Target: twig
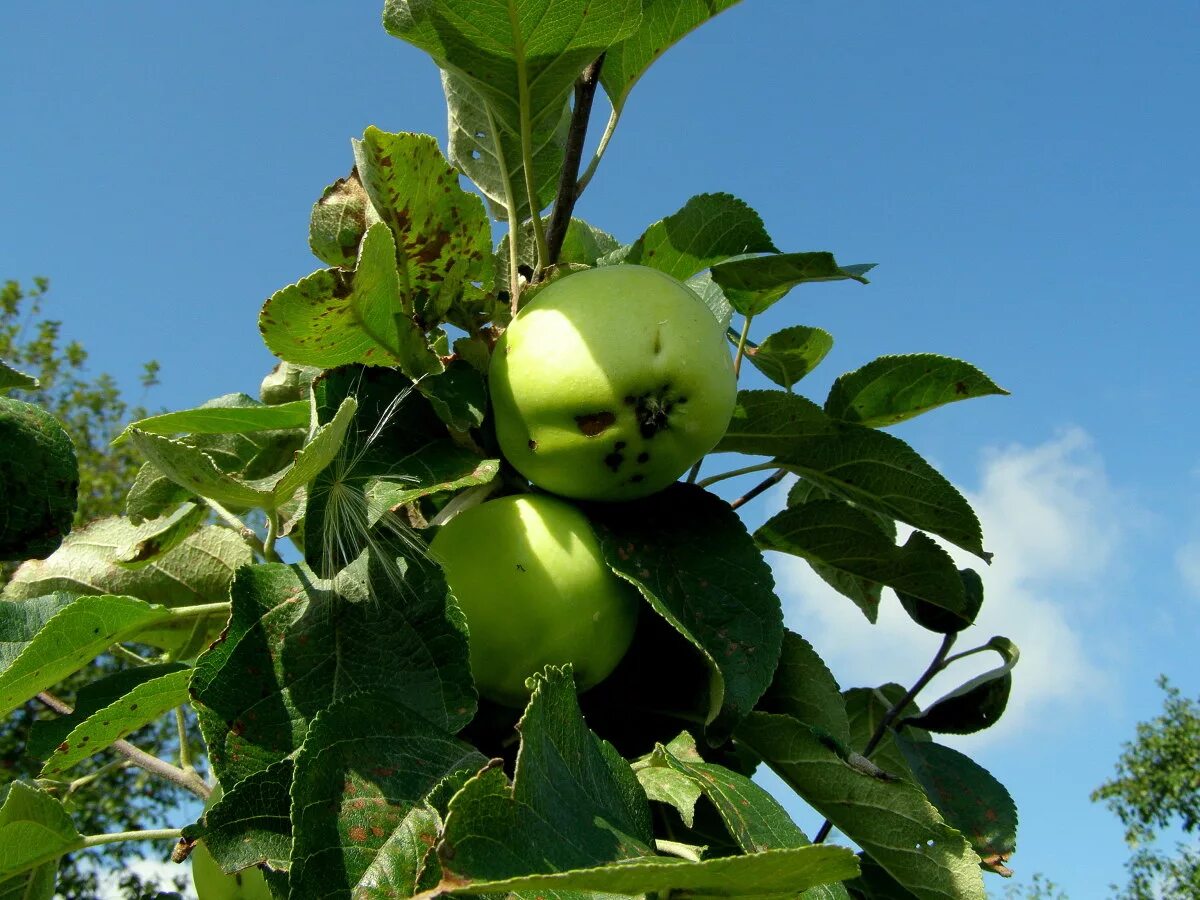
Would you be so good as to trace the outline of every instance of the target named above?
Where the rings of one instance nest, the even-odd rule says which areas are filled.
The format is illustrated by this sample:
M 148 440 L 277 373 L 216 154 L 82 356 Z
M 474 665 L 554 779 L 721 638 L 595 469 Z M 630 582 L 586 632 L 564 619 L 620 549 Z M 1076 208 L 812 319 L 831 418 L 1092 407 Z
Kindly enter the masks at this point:
M 205 502 L 217 515 L 223 521 L 239 534 L 255 553 L 261 556 L 264 555 L 264 549 L 263 542 L 245 522 L 218 502 L 205 497 Z
M 957 637 L 956 632 L 944 635 L 942 643 L 930 664 L 908 692 L 884 714 L 870 740 L 862 752 L 862 756 L 869 758 L 885 735 L 890 724 L 915 698 L 922 689 L 945 667 L 948 654 Z M 826 819 L 812 842 L 818 844 L 824 841 L 832 829 L 832 822 Z
M 787 473 L 787 470 L 782 468 L 777 470 L 742 496 L 731 502 L 730 507 L 736 510 L 783 480 Z
M 620 110 L 614 106 L 597 148 L 588 166 L 577 182 L 576 193 L 580 195 L 590 182 L 614 133 L 620 118 Z
M 554 208 L 547 231 L 548 265 L 553 265 L 558 261 L 574 207 L 582 189 L 578 176 L 590 116 L 604 58 L 602 53 L 596 60 L 584 69 L 574 88 L 574 105 L 565 145 L 564 162 L 559 181 Z
M 701 487 L 707 487 L 724 480 L 742 475 L 773 468 L 777 465 L 773 462 L 765 462 L 744 467 L 707 477 L 696 482 Z
M 189 791 L 206 800 L 212 791 L 196 772 L 188 772 L 142 750 L 123 740 L 117 740 L 112 744 L 112 748 L 136 766 L 175 784 Z M 61 700 L 47 692 L 40 692 L 37 696 L 40 701 L 55 711 L 63 715 L 72 715 L 73 708 Z

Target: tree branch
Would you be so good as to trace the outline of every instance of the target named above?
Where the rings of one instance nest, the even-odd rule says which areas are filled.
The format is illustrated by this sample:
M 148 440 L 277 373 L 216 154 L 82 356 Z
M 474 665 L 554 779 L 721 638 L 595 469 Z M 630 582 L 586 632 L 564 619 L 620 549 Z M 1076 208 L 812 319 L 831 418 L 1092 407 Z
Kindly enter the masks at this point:
M 582 184 L 577 180 L 590 116 L 604 58 L 602 53 L 595 61 L 585 68 L 575 86 L 573 110 L 566 141 L 563 167 L 560 177 L 554 208 L 547 231 L 548 265 L 557 263 L 575 204 L 582 190 Z
M 203 799 L 207 799 L 211 793 L 211 789 L 197 773 L 185 771 L 122 740 L 116 740 L 111 747 L 134 765 L 189 791 Z M 72 715 L 73 708 L 61 700 L 47 692 L 42 692 L 37 695 L 39 700 L 54 711 L 64 715 Z
M 862 753 L 867 759 L 882 740 L 891 724 L 905 707 L 909 705 L 926 685 L 945 667 L 947 657 L 957 637 L 956 632 L 944 635 L 942 643 L 930 664 L 908 692 L 884 714 Z M 822 843 L 832 830 L 832 823 L 827 818 L 813 839 L 813 843 Z
M 768 477 L 745 493 L 746 494 L 730 502 L 731 508 L 736 510 L 783 480 L 787 473 L 787 469 L 779 468 Z

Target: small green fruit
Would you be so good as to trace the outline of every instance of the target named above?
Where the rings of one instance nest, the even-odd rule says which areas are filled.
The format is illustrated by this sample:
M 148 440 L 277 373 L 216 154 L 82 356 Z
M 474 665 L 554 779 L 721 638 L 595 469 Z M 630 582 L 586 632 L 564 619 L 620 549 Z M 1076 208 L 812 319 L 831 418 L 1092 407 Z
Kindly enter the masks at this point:
M 577 689 L 584 691 L 606 678 L 622 659 L 633 637 L 640 600 L 633 587 L 617 578 L 605 564 L 597 537 L 585 516 L 569 503 L 543 494 L 502 497 L 465 510 L 440 529 L 430 546 L 431 553 L 444 567 L 447 582 L 466 618 L 469 630 L 471 667 L 479 694 L 504 705 L 521 706 L 529 699 L 524 680 L 547 665 L 573 664 Z
M 688 287 L 656 269 L 627 265 L 591 269 L 549 284 L 519 313 L 495 347 L 489 374 L 497 437 L 506 459 L 533 483 L 553 493 L 581 499 L 622 500 L 648 495 L 674 482 L 718 442 L 726 430 L 736 401 L 736 378 L 723 330 L 705 304 Z

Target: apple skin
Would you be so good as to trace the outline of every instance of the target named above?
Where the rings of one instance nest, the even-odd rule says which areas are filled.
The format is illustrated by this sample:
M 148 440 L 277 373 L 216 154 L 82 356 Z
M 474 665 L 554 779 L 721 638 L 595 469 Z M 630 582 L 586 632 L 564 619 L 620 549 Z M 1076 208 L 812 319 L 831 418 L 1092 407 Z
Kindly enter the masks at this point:
M 663 272 L 643 266 L 625 265 L 596 268 L 568 276 L 543 288 L 517 316 L 495 346 L 488 377 L 499 444 L 506 459 L 528 479 L 546 491 L 577 499 L 626 500 L 654 493 L 673 483 L 720 440 L 728 425 L 736 401 L 736 377 L 723 330 L 705 304 L 689 288 Z
M 443 566 L 447 582 L 467 620 L 472 671 L 479 694 L 504 705 L 521 707 L 529 700 L 525 680 L 548 665 L 573 664 L 577 689 L 584 692 L 606 678 L 623 658 L 635 631 L 640 599 L 635 589 L 612 573 L 604 562 L 598 539 L 586 517 L 570 503 L 544 494 L 502 497 L 465 510 L 442 527 L 431 542 L 430 553 Z

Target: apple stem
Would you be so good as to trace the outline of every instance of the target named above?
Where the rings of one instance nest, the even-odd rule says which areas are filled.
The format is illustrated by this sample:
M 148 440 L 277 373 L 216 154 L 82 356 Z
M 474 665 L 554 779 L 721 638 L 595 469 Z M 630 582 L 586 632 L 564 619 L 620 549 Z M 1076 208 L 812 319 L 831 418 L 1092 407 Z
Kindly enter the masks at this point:
M 604 58 L 602 53 L 596 60 L 584 69 L 574 88 L 574 104 L 565 147 L 563 167 L 560 176 L 554 207 L 547 231 L 547 265 L 557 264 L 575 204 L 585 184 L 578 176 L 589 120 Z

